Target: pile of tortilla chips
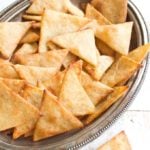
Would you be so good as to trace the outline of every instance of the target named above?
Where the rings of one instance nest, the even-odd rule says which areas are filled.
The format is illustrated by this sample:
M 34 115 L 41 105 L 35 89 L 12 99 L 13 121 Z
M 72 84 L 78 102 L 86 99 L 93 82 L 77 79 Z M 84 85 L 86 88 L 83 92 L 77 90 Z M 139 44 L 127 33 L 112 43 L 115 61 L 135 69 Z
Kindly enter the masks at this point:
M 133 22 L 125 22 L 127 11 L 127 1 L 107 0 L 94 0 L 86 5 L 85 12 L 77 7 L 69 0 L 34 0 L 23 16 L 24 21 L 20 22 L 1 22 L 0 25 L 0 111 L 0 131 L 10 130 L 13 131 L 13 140 L 22 136 L 25 137 L 33 136 L 33 141 L 37 141 L 76 129 L 82 128 L 90 123 L 100 116 L 125 94 L 128 89 L 127 82 L 141 66 L 142 62 L 150 50 L 150 44 L 145 45 L 129 51 L 132 32 Z M 120 5 L 122 9 L 118 6 Z

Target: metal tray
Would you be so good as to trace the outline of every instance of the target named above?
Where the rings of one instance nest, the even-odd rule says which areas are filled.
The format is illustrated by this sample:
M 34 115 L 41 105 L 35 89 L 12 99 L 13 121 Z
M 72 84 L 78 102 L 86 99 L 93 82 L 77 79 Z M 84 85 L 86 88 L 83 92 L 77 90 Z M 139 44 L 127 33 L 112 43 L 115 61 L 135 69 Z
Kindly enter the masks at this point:
M 113 124 L 127 108 L 136 96 L 143 83 L 148 67 L 149 59 L 149 55 L 143 62 L 143 68 L 140 69 L 128 83 L 129 87 L 130 87 L 128 91 L 124 97 L 122 98 L 116 103 L 107 111 L 99 118 L 89 125 L 84 128 L 80 130 L 75 131 L 56 136 L 39 142 L 34 142 L 29 138 L 26 139 L 12 140 L 11 136 L 6 132 L 0 134 L 0 149 L 7 149 L 24 150 L 28 149 L 33 150 L 38 150 L 43 150 L 68 149 L 72 150 L 77 149 L 92 141 L 102 134 L 105 130 Z M 132 35 L 131 45 L 130 49 L 136 48 L 138 46 L 149 42 L 149 38 L 148 29 L 143 17 L 135 5 L 130 1 L 128 3 L 128 21 L 131 21 L 130 20 L 134 22 L 134 27 Z M 29 0 L 19 0 L 14 3 L 10 6 L 9 6 L 0 13 L 0 21 L 15 21 L 20 20 L 21 13 L 27 8 L 30 4 Z M 77 0 L 80 1 L 87 1 L 85 0 Z

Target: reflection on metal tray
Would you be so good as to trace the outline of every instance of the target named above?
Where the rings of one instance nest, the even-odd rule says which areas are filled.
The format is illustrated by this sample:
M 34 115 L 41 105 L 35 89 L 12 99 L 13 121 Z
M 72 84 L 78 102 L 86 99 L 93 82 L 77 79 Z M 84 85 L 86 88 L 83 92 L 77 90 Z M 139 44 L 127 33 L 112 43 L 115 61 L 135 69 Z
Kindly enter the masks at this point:
M 89 125 L 84 128 L 83 129 L 72 132 L 67 133 L 50 138 L 39 142 L 32 142 L 32 140 L 28 138 L 26 139 L 13 140 L 10 136 L 10 134 L 5 132 L 0 134 L 0 149 L 13 149 L 17 150 L 30 149 L 40 149 L 44 150 L 46 149 L 48 150 L 53 149 L 51 150 L 58 149 L 76 149 L 90 142 L 95 139 L 103 133 L 107 128 L 111 126 L 116 119 L 122 114 L 133 100 L 138 92 L 142 84 L 145 77 L 148 66 L 148 56 L 143 62 L 143 68 L 140 69 L 129 82 L 128 85 L 130 86 L 129 90 L 126 95 L 115 104 L 99 118 L 95 121 Z M 129 22 L 130 20 L 134 22 L 134 31 L 133 29 L 131 44 L 130 49 L 132 49 L 140 45 L 147 43 L 149 40 L 148 34 L 148 30 L 144 20 L 142 16 L 134 4 L 130 1 L 129 0 L 128 7 L 128 18 Z M 30 4 L 29 0 L 21 0 L 17 1 L 7 8 L 0 13 L 0 21 L 15 21 L 20 19 L 21 14 Z M 84 2 L 88 0 L 86 0 L 77 0 L 81 2 Z

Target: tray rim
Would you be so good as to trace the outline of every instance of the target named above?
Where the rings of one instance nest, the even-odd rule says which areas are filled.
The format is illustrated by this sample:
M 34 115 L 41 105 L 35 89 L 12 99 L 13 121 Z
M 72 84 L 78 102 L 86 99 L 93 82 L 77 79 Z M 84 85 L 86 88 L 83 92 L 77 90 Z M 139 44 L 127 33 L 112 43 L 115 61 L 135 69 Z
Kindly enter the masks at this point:
M 146 73 L 148 69 L 149 64 L 150 54 L 149 54 L 145 60 L 147 60 L 146 61 L 143 68 L 142 69 L 141 68 L 139 72 L 143 69 L 142 74 L 139 81 L 135 81 L 137 80 L 136 78 L 133 84 L 133 87 L 135 83 L 138 82 L 138 85 L 128 101 L 128 102 L 120 112 L 115 116 L 114 115 L 114 119 L 110 122 L 103 128 L 97 132 L 92 134 L 89 138 L 85 139 L 82 140 L 84 141 L 74 144 L 75 145 L 70 145 L 66 147 L 67 149 L 72 150 L 80 148 L 96 139 L 98 137 L 115 122 L 120 118 L 120 117 L 127 109 L 133 101 L 137 95 L 143 84 L 146 76 Z M 0 12 L 0 21 L 3 21 L 3 19 L 7 21 L 14 17 L 15 16 L 15 12 L 17 8 L 20 8 L 20 12 L 24 9 L 28 7 L 30 3 L 29 0 L 18 0 L 16 1 L 4 9 Z M 150 42 L 149 32 L 148 27 L 143 16 L 142 15 L 139 10 L 134 3 L 130 0 L 129 0 L 128 5 L 128 7 L 134 7 L 135 10 L 133 10 L 137 12 L 135 13 L 134 11 L 134 14 L 138 20 L 140 16 L 143 23 L 143 25 L 145 28 L 145 35 L 147 38 L 148 39 L 141 44 L 145 44 L 149 42 Z M 10 144 L 5 144 L 0 142 L 0 147 L 3 148 L 12 148 Z M 14 10 L 14 13 L 8 20 L 6 19 Z M 19 147 L 21 148 L 23 146 L 18 146 L 19 149 Z M 38 149 L 36 147 L 32 149 Z M 47 150 L 48 148 L 47 146 L 47 148 L 45 147 Z M 9 146 L 9 147 L 6 146 L 10 145 Z M 139 16 L 136 15 L 138 14 Z M 132 85 L 131 88 L 132 90 Z M 17 13 L 18 15 L 18 12 Z M 130 90 L 129 91 L 130 93 Z M 3 145 L 5 146 L 2 146 Z M 14 147 L 15 149 L 15 146 Z

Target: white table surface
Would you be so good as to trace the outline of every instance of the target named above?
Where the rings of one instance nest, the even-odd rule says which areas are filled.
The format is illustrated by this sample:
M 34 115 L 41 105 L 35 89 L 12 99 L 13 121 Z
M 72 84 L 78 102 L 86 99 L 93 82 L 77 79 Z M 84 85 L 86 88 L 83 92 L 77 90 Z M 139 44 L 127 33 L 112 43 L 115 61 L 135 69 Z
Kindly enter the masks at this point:
M 98 138 L 92 142 L 80 149 L 83 150 L 93 150 L 97 149 L 100 145 L 106 141 L 107 141 L 116 134 L 123 130 L 125 131 L 128 137 L 131 144 L 133 150 L 149 150 L 150 148 L 150 99 L 150 94 L 149 96 L 150 90 L 150 70 L 149 68 L 147 75 L 147 76 L 141 90 L 140 91 L 135 100 L 129 108 L 119 120 L 111 127 Z M 150 24 L 150 2 L 147 0 L 132 0 L 137 6 L 140 10 L 145 18 L 148 24 Z M 1 10 L 16 0 L 0 0 L 0 10 Z

